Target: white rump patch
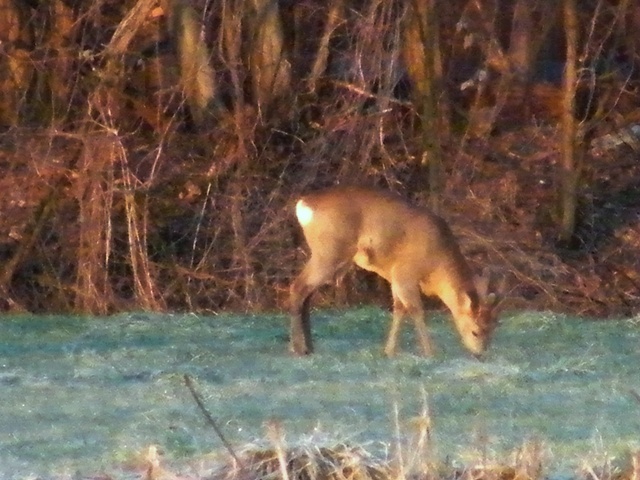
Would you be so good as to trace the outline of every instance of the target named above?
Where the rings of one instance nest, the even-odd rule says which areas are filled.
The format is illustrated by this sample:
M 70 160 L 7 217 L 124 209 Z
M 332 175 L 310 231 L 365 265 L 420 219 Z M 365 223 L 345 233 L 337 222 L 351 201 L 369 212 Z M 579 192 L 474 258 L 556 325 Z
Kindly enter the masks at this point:
M 309 224 L 313 218 L 313 211 L 311 207 L 302 200 L 299 200 L 296 205 L 296 215 L 301 226 L 305 226 Z

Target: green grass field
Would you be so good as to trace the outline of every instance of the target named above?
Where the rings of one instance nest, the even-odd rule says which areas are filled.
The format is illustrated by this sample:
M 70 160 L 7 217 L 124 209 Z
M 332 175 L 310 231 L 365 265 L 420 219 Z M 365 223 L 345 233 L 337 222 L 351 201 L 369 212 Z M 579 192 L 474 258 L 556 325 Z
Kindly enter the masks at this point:
M 232 444 L 240 450 L 249 444 L 267 445 L 265 425 L 276 420 L 281 426 L 287 445 L 332 445 L 339 441 L 364 446 L 377 455 L 389 455 L 398 439 L 416 434 L 416 420 L 426 405 L 432 428 L 432 455 L 463 466 L 481 461 L 503 461 L 518 448 L 534 441 L 541 446 L 550 476 L 565 476 L 587 464 L 598 466 L 640 449 L 640 404 L 632 393 L 640 391 L 640 318 L 596 322 L 538 312 L 506 314 L 487 359 L 481 364 L 465 354 L 446 315 L 436 313 L 429 326 L 439 351 L 435 359 L 415 357 L 412 330 L 407 326 L 402 355 L 390 360 L 382 356 L 382 345 L 389 318 L 386 312 L 374 309 L 314 312 L 314 330 L 317 353 L 309 358 L 294 358 L 287 354 L 287 319 L 282 315 L 222 315 L 216 316 L 133 314 L 104 318 L 48 316 L 4 316 L 0 321 L 0 478 L 66 478 L 103 472 L 120 479 L 134 474 L 126 468 L 132 456 L 151 445 L 158 445 L 176 471 L 204 468 L 210 452 L 224 452 L 222 444 L 202 418 L 183 382 L 183 374 L 191 374 L 209 409 Z

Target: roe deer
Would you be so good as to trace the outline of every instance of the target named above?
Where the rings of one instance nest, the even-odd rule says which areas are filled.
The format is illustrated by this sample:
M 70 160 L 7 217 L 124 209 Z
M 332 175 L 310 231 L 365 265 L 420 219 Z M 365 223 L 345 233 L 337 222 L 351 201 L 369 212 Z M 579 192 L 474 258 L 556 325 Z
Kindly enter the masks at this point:
M 296 203 L 296 214 L 311 252 L 311 258 L 290 287 L 291 317 L 290 348 L 294 354 L 305 355 L 313 352 L 309 312 L 311 295 L 318 287 L 331 281 L 346 270 L 352 261 L 361 268 L 377 273 L 390 283 L 393 300 L 393 316 L 390 330 L 384 351 L 387 356 L 394 356 L 399 331 L 405 314 L 412 318 L 422 354 L 429 357 L 433 352 L 424 320 L 421 293 L 439 297 L 452 313 L 455 324 L 465 347 L 477 358 L 488 346 L 497 323 L 498 294 L 488 292 L 490 279 L 474 277 L 450 229 L 443 219 L 426 209 L 413 206 L 390 193 L 362 187 L 334 187 L 304 196 Z

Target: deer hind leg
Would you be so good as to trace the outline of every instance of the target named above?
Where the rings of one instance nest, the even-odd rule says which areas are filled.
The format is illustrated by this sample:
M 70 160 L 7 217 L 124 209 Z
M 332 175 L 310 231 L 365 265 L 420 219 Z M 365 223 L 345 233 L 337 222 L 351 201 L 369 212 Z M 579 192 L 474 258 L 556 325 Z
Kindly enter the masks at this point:
M 433 355 L 434 351 L 425 322 L 424 317 L 424 312 L 421 306 L 420 309 L 415 311 L 415 312 L 412 316 L 414 322 L 415 330 L 420 349 L 423 356 L 428 357 Z
M 405 315 L 410 316 L 414 324 L 415 332 L 422 356 L 433 356 L 433 350 L 424 318 L 424 312 L 420 290 L 418 283 L 411 281 L 406 281 L 396 278 L 392 284 L 392 290 L 394 301 L 394 312 L 392 326 L 385 350 L 386 355 L 392 355 L 395 351 L 395 346 L 400 325 L 402 319 Z
M 296 355 L 305 355 L 313 352 L 310 318 L 310 307 L 312 294 L 321 286 L 331 281 L 342 270 L 348 266 L 348 262 L 342 262 L 312 255 L 309 261 L 291 285 L 290 292 L 291 323 L 290 330 L 290 351 Z

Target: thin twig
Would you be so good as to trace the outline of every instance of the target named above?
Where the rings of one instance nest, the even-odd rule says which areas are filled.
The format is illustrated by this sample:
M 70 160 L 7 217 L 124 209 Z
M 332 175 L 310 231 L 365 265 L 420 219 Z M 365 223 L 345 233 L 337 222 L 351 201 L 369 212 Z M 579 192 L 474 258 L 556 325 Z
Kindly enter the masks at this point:
M 213 429 L 222 442 L 225 447 L 238 466 L 243 467 L 242 462 L 236 454 L 232 447 L 223 434 L 217 423 L 205 406 L 203 401 L 199 394 L 196 390 L 191 376 L 187 374 L 184 374 L 184 381 L 194 400 L 208 423 Z
M 399 409 L 398 405 L 396 401 L 394 401 L 393 406 L 394 420 L 396 447 L 396 452 L 398 464 L 397 480 L 406 480 L 406 473 L 405 464 L 403 456 L 402 438 L 400 432 L 400 428 Z

